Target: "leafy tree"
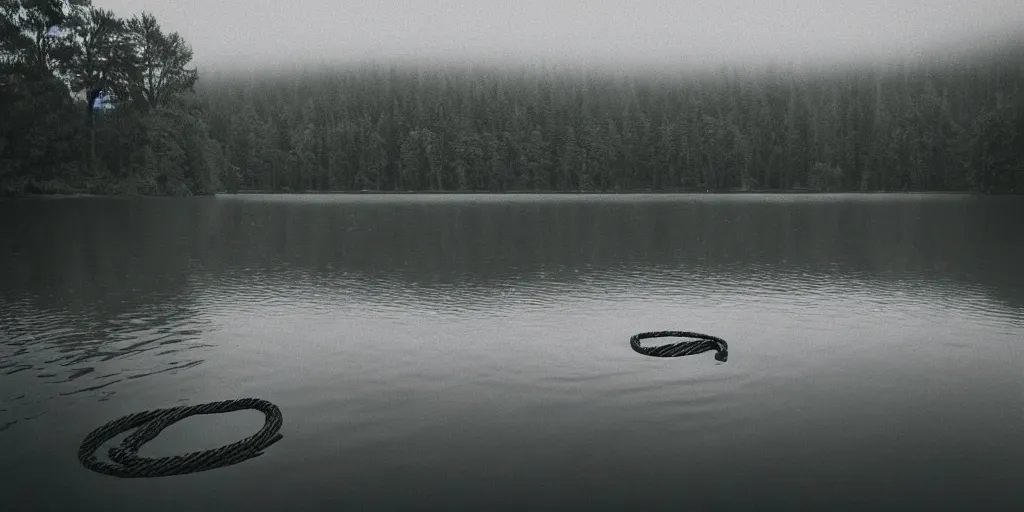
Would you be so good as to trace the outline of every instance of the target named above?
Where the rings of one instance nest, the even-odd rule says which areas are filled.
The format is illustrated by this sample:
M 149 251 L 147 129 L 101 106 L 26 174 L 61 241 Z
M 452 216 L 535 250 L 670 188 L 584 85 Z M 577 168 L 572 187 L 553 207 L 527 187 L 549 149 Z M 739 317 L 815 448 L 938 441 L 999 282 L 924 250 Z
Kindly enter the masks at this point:
M 196 69 L 185 68 L 192 60 L 192 50 L 176 32 L 165 35 L 156 20 L 151 14 L 145 13 L 127 21 L 127 27 L 138 61 L 138 69 L 129 85 L 131 94 L 135 100 L 154 110 L 177 95 L 192 91 L 198 78 Z
M 0 9 L 0 191 L 7 193 L 44 192 L 75 192 L 169 194 L 213 193 L 221 187 L 220 176 L 228 166 L 219 142 L 210 139 L 205 109 L 193 98 L 192 89 L 197 77 L 194 69 L 185 69 L 192 52 L 177 34 L 164 35 L 153 17 L 147 14 L 129 21 L 118 19 L 112 12 L 92 7 L 88 0 L 1 0 Z M 120 99 L 113 110 L 94 111 L 90 101 L 101 89 Z
M 124 98 L 129 96 L 131 81 L 137 70 L 137 64 L 125 22 L 117 18 L 113 12 L 92 7 L 69 19 L 71 37 L 66 42 L 69 48 L 68 58 L 62 62 L 62 69 L 70 78 L 71 90 L 80 93 L 94 92 L 100 89 L 106 89 L 118 97 Z M 92 110 L 87 104 L 87 109 L 90 114 Z

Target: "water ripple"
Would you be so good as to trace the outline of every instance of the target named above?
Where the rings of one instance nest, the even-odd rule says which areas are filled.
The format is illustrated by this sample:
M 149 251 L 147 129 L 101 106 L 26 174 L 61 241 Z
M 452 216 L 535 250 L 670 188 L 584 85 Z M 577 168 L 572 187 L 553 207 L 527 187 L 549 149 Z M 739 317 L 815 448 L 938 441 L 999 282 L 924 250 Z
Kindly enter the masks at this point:
M 195 299 L 205 311 L 225 316 L 238 315 L 286 317 L 298 314 L 320 316 L 344 315 L 359 318 L 417 318 L 424 320 L 447 318 L 480 318 L 507 319 L 550 311 L 591 310 L 602 305 L 676 302 L 706 308 L 760 308 L 766 311 L 801 311 L 822 319 L 831 317 L 838 322 L 849 322 L 852 314 L 878 321 L 915 322 L 945 318 L 953 314 L 984 318 L 1006 329 L 1021 329 L 1023 314 L 987 297 L 987 289 L 929 275 L 915 280 L 889 280 L 851 272 L 845 273 L 805 269 L 787 271 L 767 266 L 746 268 L 742 274 L 724 272 L 693 272 L 683 268 L 657 264 L 649 267 L 595 270 L 545 271 L 529 275 L 481 280 L 470 276 L 455 282 L 412 282 L 398 273 L 325 273 L 298 269 L 261 273 L 224 272 L 207 284 Z
M 100 316 L 89 310 L 51 309 L 37 308 L 27 301 L 17 301 L 0 307 L 0 371 L 5 377 L 5 389 L 26 389 L 28 391 L 4 399 L 5 410 L 0 413 L 1 429 L 38 416 L 37 410 L 59 406 L 54 401 L 61 397 L 80 396 L 103 400 L 109 398 L 117 384 L 163 373 L 180 371 L 200 365 L 203 361 L 192 353 L 195 349 L 210 346 L 200 341 L 209 324 L 186 310 L 171 308 L 164 312 L 141 308 L 110 317 L 106 322 L 94 321 Z M 47 385 L 42 387 L 32 383 L 41 382 Z

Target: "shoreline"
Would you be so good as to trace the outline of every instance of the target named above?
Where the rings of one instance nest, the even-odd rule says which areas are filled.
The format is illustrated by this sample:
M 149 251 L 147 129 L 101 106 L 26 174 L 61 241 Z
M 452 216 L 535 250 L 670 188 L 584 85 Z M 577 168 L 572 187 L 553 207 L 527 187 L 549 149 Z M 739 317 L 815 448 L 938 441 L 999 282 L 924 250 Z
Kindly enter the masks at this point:
M 973 191 L 858 191 L 825 192 L 782 190 L 729 191 L 695 191 L 677 190 L 659 191 L 647 190 L 625 191 L 505 191 L 501 192 L 489 191 L 305 191 L 307 192 L 244 190 L 246 191 L 220 192 L 211 194 L 191 196 L 187 199 L 208 198 L 215 198 L 219 196 L 328 196 L 332 195 L 343 196 L 433 195 L 466 196 L 472 195 L 493 196 L 585 196 L 671 195 L 682 196 L 714 195 L 723 196 L 758 195 L 786 195 L 823 196 L 856 195 L 860 196 L 881 195 L 954 195 L 977 196 L 1023 196 L 1024 192 L 1009 192 L 989 193 Z M 167 198 L 179 198 L 183 196 L 156 195 L 106 194 L 72 193 L 73 194 L 16 194 L 0 195 L 0 200 L 35 199 L 134 198 L 148 198 L 152 199 Z
M 771 189 L 755 190 L 688 190 L 684 189 L 658 190 L 639 189 L 635 190 L 431 190 L 309 190 L 302 191 L 242 189 L 244 190 L 219 191 L 213 194 L 191 196 L 190 199 L 203 198 L 215 198 L 219 196 L 755 196 L 760 195 L 783 196 L 988 196 L 1024 196 L 1024 191 L 999 191 L 995 193 L 973 190 L 876 190 L 820 191 L 804 189 L 788 190 Z M 181 196 L 162 196 L 152 195 L 71 193 L 67 194 L 0 194 L 0 200 L 35 199 L 69 199 L 102 198 L 136 199 L 143 198 L 181 198 Z
M 824 192 L 806 190 L 732 190 L 710 191 L 680 190 L 631 190 L 609 191 L 436 191 L 393 191 L 385 190 L 339 191 L 308 191 L 302 192 L 290 191 L 240 190 L 231 192 L 219 192 L 214 195 L 753 195 L 762 194 L 785 195 L 852 195 L 892 194 L 909 195 L 917 194 L 946 195 L 1022 195 L 1014 192 L 986 194 L 981 192 L 965 191 L 850 191 Z

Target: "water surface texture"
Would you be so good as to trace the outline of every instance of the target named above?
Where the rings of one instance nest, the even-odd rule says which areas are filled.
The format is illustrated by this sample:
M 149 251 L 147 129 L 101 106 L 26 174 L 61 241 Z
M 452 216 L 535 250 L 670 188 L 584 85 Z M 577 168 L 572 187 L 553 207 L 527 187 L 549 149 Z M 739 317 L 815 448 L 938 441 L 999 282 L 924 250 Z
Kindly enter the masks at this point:
M 1021 350 L 1024 333 L 1024 202 L 1019 198 L 946 195 L 348 196 L 226 196 L 191 199 L 57 199 L 0 201 L 0 493 L 2 510 L 107 510 L 120 504 L 151 510 L 591 509 L 784 508 L 1020 509 L 1024 504 L 1024 365 Z M 282 408 L 284 438 L 260 457 L 234 466 L 185 476 L 128 480 L 92 473 L 79 465 L 75 453 L 86 433 L 119 416 L 148 409 L 244 397 L 266 398 Z M 248 411 L 183 420 L 142 449 L 142 456 L 173 455 L 227 444 L 257 431 L 263 416 Z M 715 361 L 713 352 L 675 359 L 648 358 L 630 350 L 629 336 L 651 330 L 691 330 L 727 339 L 729 361 Z

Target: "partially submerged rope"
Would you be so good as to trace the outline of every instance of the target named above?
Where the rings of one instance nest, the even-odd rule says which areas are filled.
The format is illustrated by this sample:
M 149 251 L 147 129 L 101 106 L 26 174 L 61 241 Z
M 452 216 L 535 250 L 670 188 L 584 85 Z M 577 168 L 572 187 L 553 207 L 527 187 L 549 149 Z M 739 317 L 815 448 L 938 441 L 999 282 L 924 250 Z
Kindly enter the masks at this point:
M 132 414 L 110 422 L 87 435 L 79 450 L 78 456 L 81 463 L 91 470 L 108 475 L 126 478 L 169 476 L 208 470 L 238 463 L 260 455 L 264 449 L 281 439 L 282 435 L 278 433 L 283 423 L 283 417 L 279 408 L 266 400 L 250 398 L 159 409 Z M 156 458 L 138 457 L 138 451 L 143 445 L 157 437 L 163 429 L 176 422 L 196 414 L 211 414 L 232 412 L 247 409 L 257 410 L 265 414 L 265 423 L 259 432 L 240 441 L 215 449 L 195 452 L 184 455 Z M 133 429 L 138 429 L 125 438 L 119 447 L 110 448 L 109 455 L 113 463 L 98 460 L 95 454 L 98 448 L 118 435 Z
M 654 357 L 678 357 L 692 355 L 714 350 L 716 350 L 715 359 L 724 362 L 728 359 L 728 345 L 723 339 L 713 336 L 699 333 L 679 331 L 659 331 L 639 333 L 630 338 L 630 344 L 634 351 L 641 354 Z M 642 339 L 670 337 L 693 338 L 697 341 L 685 341 L 667 345 L 644 347 L 639 343 Z

